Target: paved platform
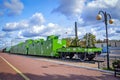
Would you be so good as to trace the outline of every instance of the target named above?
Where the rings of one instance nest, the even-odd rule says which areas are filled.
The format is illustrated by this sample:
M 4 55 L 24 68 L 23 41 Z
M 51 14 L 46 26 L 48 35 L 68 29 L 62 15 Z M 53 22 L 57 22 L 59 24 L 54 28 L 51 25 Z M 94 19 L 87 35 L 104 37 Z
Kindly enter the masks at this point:
M 0 57 L 0 80 L 24 80 L 24 78 L 23 78 L 13 69 L 5 62 L 1 56 Z
M 20 56 L 20 55 L 12 55 L 12 54 L 0 53 L 0 56 L 6 59 L 11 65 L 13 65 L 16 69 L 18 69 L 20 72 L 30 79 L 29 80 L 120 80 L 120 78 L 119 77 L 114 77 L 114 75 L 112 73 L 104 72 L 98 70 L 93 70 L 93 69 L 86 69 L 86 68 L 75 67 L 73 63 L 73 66 L 72 65 L 67 65 L 63 63 L 58 63 L 58 62 L 55 63 L 55 62 L 50 62 L 50 61 L 41 60 L 39 59 L 38 58 L 36 59 L 37 58 L 25 57 L 25 56 Z M 10 76 L 10 75 L 12 75 L 13 73 L 10 72 L 15 72 L 14 75 L 17 78 L 22 76 L 18 74 L 19 73 L 12 69 L 9 65 L 6 64 L 7 63 L 2 60 L 0 62 L 2 61 L 3 62 L 3 64 L 1 64 L 0 66 L 5 66 L 8 67 L 9 69 L 6 69 L 4 67 L 2 68 L 0 67 L 0 71 L 3 70 L 2 72 L 0 72 L 0 79 L 2 79 L 2 80 L 13 80 L 12 78 L 13 76 Z M 8 75 L 10 76 L 9 79 L 6 78 L 6 76 L 8 76 Z M 3 75 L 4 72 L 4 77 L 1 76 L 1 75 Z M 4 71 L 7 70 L 8 72 Z M 5 63 L 6 65 L 4 65 Z M 11 69 L 10 71 L 9 69 Z M 18 79 L 16 79 L 16 80 L 18 80 Z M 8 74 L 8 73 L 10 73 Z M 11 71 L 12 70 L 12 71 Z M 18 74 L 18 75 L 17 74 Z M 15 79 L 14 80 L 15 80 Z M 22 79 L 21 79 L 22 80 Z

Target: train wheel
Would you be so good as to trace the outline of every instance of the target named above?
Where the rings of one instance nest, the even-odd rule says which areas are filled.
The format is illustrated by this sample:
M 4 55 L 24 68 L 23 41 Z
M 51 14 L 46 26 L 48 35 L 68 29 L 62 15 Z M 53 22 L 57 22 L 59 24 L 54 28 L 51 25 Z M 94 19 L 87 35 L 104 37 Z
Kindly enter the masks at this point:
M 88 54 L 87 57 L 89 61 L 90 59 L 90 61 L 94 59 L 95 58 L 95 54 Z
M 66 57 L 65 53 L 61 53 L 60 55 L 61 59 L 65 59 Z
M 85 54 L 83 53 L 79 54 L 78 55 L 78 56 L 80 60 L 81 61 L 85 61 Z
M 69 57 L 71 60 L 73 58 L 74 54 L 70 54 Z

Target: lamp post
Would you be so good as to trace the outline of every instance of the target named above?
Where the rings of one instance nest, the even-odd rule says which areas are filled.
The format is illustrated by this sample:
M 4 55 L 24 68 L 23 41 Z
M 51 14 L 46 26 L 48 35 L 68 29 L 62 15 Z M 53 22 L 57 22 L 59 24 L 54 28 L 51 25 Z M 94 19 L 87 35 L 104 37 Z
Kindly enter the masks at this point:
M 103 11 L 99 11 L 99 12 L 96 18 L 97 20 L 101 20 L 102 18 L 101 12 L 102 13 L 104 17 L 104 21 L 106 30 L 106 38 L 107 50 L 107 68 L 110 69 L 109 62 L 109 58 L 108 45 L 108 28 L 107 30 L 108 21 L 107 23 L 109 17 L 109 24 L 112 24 L 113 22 L 113 18 L 112 20 L 110 14 L 107 13 Z

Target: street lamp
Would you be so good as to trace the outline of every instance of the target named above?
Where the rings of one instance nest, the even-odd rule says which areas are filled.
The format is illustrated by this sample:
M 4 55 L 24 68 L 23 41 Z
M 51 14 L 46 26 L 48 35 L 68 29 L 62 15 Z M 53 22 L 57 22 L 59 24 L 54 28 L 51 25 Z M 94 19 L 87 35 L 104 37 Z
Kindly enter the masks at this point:
M 114 22 L 113 19 L 112 20 L 110 14 L 107 13 L 103 11 L 99 11 L 99 12 L 96 18 L 97 20 L 101 20 L 102 19 L 102 15 L 99 13 L 102 13 L 104 17 L 104 21 L 106 30 L 106 38 L 107 50 L 107 68 L 110 69 L 109 62 L 109 58 L 108 45 L 108 31 L 107 27 L 108 21 L 107 23 L 109 17 L 109 24 L 112 24 Z

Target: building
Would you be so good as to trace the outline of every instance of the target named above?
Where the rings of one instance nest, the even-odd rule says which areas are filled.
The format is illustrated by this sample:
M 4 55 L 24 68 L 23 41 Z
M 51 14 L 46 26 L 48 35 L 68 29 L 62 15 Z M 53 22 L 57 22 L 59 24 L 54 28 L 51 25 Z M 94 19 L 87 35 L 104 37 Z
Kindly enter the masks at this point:
M 114 40 L 109 40 L 108 43 L 109 50 L 108 51 L 111 53 L 118 53 L 116 54 L 120 53 L 120 41 Z M 100 43 L 96 43 L 95 46 L 101 48 L 102 48 L 102 53 L 106 53 L 107 52 L 107 44 L 105 43 L 105 39 L 104 41 Z

